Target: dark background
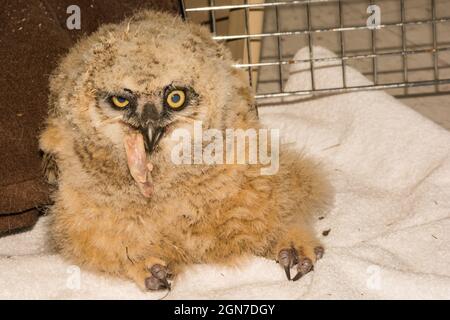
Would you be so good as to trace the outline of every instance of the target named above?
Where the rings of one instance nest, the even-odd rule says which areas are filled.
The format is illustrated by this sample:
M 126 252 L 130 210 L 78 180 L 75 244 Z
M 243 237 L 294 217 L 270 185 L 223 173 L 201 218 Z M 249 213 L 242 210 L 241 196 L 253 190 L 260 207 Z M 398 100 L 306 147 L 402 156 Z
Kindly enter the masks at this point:
M 1 7 L 0 16 L 0 60 L 2 67 L 0 74 L 0 226 L 0 234 L 30 226 L 34 224 L 42 207 L 49 203 L 48 188 L 43 178 L 41 168 L 41 158 L 38 147 L 38 136 L 47 112 L 48 78 L 60 59 L 81 36 L 93 33 L 102 23 L 118 22 L 131 15 L 134 11 L 144 8 L 167 10 L 179 14 L 178 0 L 0 0 Z M 81 10 L 81 30 L 67 30 L 66 21 L 69 16 L 66 12 L 69 5 L 78 5 Z

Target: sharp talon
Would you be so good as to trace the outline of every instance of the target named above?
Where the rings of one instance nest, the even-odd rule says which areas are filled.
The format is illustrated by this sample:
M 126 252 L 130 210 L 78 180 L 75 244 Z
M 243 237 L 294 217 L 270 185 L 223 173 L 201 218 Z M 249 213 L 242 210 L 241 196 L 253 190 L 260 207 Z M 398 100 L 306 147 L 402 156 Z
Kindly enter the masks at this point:
M 320 246 L 314 248 L 314 252 L 316 256 L 317 261 L 318 260 L 322 258 L 324 254 L 324 248 Z
M 278 258 L 278 262 L 283 266 L 288 280 L 291 280 L 290 268 L 295 265 L 298 259 L 297 256 L 295 249 L 291 248 L 287 249 L 283 249 L 279 251 Z
M 296 281 L 300 279 L 303 275 L 301 272 L 297 272 L 297 274 L 295 276 L 292 280 L 292 281 Z
M 291 267 L 288 266 L 284 267 L 285 272 L 288 280 L 291 280 L 290 269 L 290 268 Z
M 298 272 L 292 280 L 292 281 L 296 281 L 302 277 L 304 275 L 308 273 L 312 270 L 313 270 L 313 266 L 312 262 L 309 258 L 303 257 L 299 259 L 299 263 L 297 264 L 297 268 Z

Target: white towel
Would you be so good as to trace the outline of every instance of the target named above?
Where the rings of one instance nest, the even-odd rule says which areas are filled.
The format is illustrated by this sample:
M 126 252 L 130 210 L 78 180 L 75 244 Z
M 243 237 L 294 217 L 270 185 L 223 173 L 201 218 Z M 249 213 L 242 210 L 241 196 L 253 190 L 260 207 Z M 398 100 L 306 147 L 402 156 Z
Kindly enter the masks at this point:
M 376 299 L 431 299 L 435 298 L 450 299 L 450 133 L 408 108 L 384 92 L 373 91 L 342 94 L 312 99 L 287 97 L 281 106 L 260 108 L 261 119 L 267 126 L 280 129 L 286 141 L 320 160 L 329 169 L 336 192 L 335 205 L 325 218 L 317 221 L 316 229 L 326 248 L 325 257 L 316 264 L 314 271 L 295 282 L 288 282 L 282 270 L 275 262 L 260 258 L 252 258 L 235 268 L 207 265 L 192 266 L 176 281 L 167 299 L 309 299 L 313 298 Z M 131 282 L 94 274 L 70 265 L 46 246 L 48 218 L 42 218 L 32 231 L 0 238 L 0 298 L 115 299 L 157 299 L 164 296 L 165 292 L 143 293 Z M 341 65 L 331 61 L 316 63 L 315 83 L 318 88 L 341 86 Z M 309 64 L 292 65 L 290 77 L 286 85 L 287 90 L 310 89 Z M 354 69 L 347 67 L 346 71 L 350 84 L 370 84 L 368 80 Z M 332 56 L 332 53 L 322 48 L 314 48 L 314 57 Z M 302 49 L 296 54 L 295 59 L 309 58 L 308 50 Z M 330 230 L 328 237 L 321 234 L 324 230 Z

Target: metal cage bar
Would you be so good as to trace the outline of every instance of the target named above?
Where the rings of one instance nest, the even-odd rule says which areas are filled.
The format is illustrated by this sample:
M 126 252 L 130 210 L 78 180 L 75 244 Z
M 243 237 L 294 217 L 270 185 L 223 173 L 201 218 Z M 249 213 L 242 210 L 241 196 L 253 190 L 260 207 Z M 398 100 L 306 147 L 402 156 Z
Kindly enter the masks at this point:
M 310 69 L 311 89 L 313 92 L 315 89 L 314 70 L 314 66 L 313 47 L 313 40 L 311 32 L 309 32 L 308 31 L 307 37 L 308 35 L 308 44 L 309 52 L 310 60 L 309 58 Z M 311 10 L 310 5 L 308 2 L 306 5 L 307 18 L 307 22 L 308 30 L 309 31 L 311 31 L 312 27 L 311 22 Z
M 306 30 L 298 30 L 294 31 L 278 32 L 254 34 L 228 35 L 216 36 L 212 39 L 219 40 L 234 40 L 250 38 L 262 38 L 266 37 L 289 36 L 294 36 L 311 33 L 334 32 L 343 31 L 364 30 L 368 29 L 367 25 L 357 25 L 357 26 L 326 28 Z M 445 18 L 441 18 L 434 20 L 421 20 L 406 22 L 391 23 L 381 24 L 378 27 L 379 29 L 389 27 L 399 27 L 415 25 L 430 24 L 437 23 L 450 22 L 450 16 Z
M 405 7 L 404 0 L 401 0 L 400 3 L 401 20 L 402 26 L 401 24 L 402 44 L 402 49 L 403 77 L 403 81 L 408 84 L 408 59 L 406 43 L 406 34 L 405 13 Z M 408 87 L 405 87 L 404 94 L 407 95 L 408 93 Z
M 211 31 L 214 36 L 216 36 L 216 24 L 215 11 L 210 11 L 209 14 L 210 19 L 210 23 Z M 209 0 L 209 4 L 210 6 L 214 6 L 215 4 L 214 0 Z
M 253 71 L 252 62 L 251 45 L 250 38 L 246 38 L 245 41 L 246 41 L 246 45 L 247 59 L 249 64 L 248 65 L 249 83 L 252 88 L 253 84 Z M 245 28 L 245 32 L 246 34 L 250 34 L 249 20 L 249 9 L 247 6 L 244 10 Z M 245 4 L 247 4 L 248 0 L 245 0 Z
M 303 5 L 317 3 L 323 3 L 327 2 L 338 1 L 339 0 L 299 0 L 297 1 L 283 1 L 273 2 L 257 3 L 251 4 L 247 3 L 243 4 L 236 4 L 216 6 L 202 7 L 194 7 L 186 9 L 187 12 L 214 11 L 217 10 L 231 10 L 235 9 L 258 8 L 262 8 L 279 6 L 298 5 Z
M 439 32 L 438 25 L 446 23 L 450 24 L 450 15 L 437 17 L 436 0 L 430 0 L 431 10 L 431 17 L 412 20 L 406 18 L 406 7 L 405 0 L 397 0 L 401 17 L 397 20 L 379 24 L 375 30 L 367 25 L 343 23 L 346 19 L 343 7 L 355 2 L 364 2 L 364 0 L 315 0 L 283 1 L 267 0 L 263 2 L 254 3 L 244 0 L 239 4 L 218 5 L 218 1 L 208 0 L 208 6 L 195 6 L 195 0 L 192 6 L 186 6 L 187 0 L 180 0 L 185 14 L 188 18 L 191 13 L 209 12 L 211 29 L 215 40 L 225 42 L 233 40 L 244 40 L 247 47 L 246 54 L 247 61 L 236 63 L 234 67 L 248 69 L 249 83 L 254 85 L 257 79 L 253 79 L 253 70 L 276 66 L 276 89 L 269 92 L 260 92 L 257 86 L 256 98 L 284 97 L 298 95 L 316 95 L 367 90 L 390 89 L 403 89 L 403 96 L 416 94 L 411 88 L 426 86 L 434 86 L 436 94 L 441 93 L 450 93 L 450 86 L 440 86 L 450 84 L 450 77 L 442 78 L 440 68 L 450 68 L 450 62 L 442 62 L 441 55 L 450 51 L 450 41 L 439 43 Z M 304 90 L 288 92 L 284 90 L 283 66 L 297 63 L 309 63 L 309 68 L 311 79 L 311 90 Z M 324 61 L 340 61 L 342 73 L 342 86 L 337 88 L 317 88 L 314 77 L 315 64 Z M 245 19 L 244 30 L 236 34 L 217 34 L 216 21 L 214 11 L 243 10 Z M 346 66 L 365 59 L 371 59 L 373 84 L 362 86 L 349 85 L 346 73 Z M 320 33 L 337 34 L 339 46 L 337 50 L 337 57 L 319 58 L 313 56 L 314 35 Z M 275 15 L 273 32 L 266 32 L 250 33 L 251 29 L 249 25 L 249 9 L 256 9 L 273 10 Z M 310 8 L 336 2 L 338 23 L 334 26 L 314 28 L 313 18 Z M 306 12 L 306 28 L 292 28 L 288 31 L 281 29 L 279 22 L 283 20 L 281 9 L 289 6 L 302 6 Z M 252 39 L 262 39 L 276 37 L 276 51 L 275 56 L 261 61 L 252 60 L 250 46 Z M 417 54 L 429 54 L 432 58 L 432 80 L 411 81 L 409 73 L 418 70 L 410 60 Z M 282 41 L 297 36 L 305 36 L 310 55 L 308 59 L 295 59 L 284 54 Z M 408 27 L 430 26 L 432 34 L 431 45 L 414 45 L 409 42 L 407 37 Z M 377 48 L 377 35 L 380 30 L 390 28 L 399 30 L 401 45 L 386 49 Z M 369 30 L 371 35 L 369 47 L 360 52 L 349 50 L 352 37 L 345 37 L 354 31 Z M 398 71 L 390 69 L 386 71 L 380 69 L 381 62 L 380 57 L 399 56 L 402 62 Z M 397 72 L 401 75 L 401 81 L 384 83 L 379 75 Z M 366 0 L 368 4 L 379 4 L 386 0 Z
M 376 29 L 372 29 L 371 32 L 371 40 L 372 52 L 373 56 L 372 61 L 373 81 L 376 86 L 378 83 L 378 70 L 377 57 L 378 57 L 376 53 Z M 370 5 L 373 5 L 373 0 L 370 0 Z
M 284 91 L 283 75 L 282 64 L 278 64 L 278 68 L 279 86 L 279 91 L 282 92 Z M 282 51 L 282 37 L 278 35 L 277 40 L 277 45 L 278 61 L 282 61 L 283 60 Z M 279 10 L 278 7 L 275 7 L 275 12 L 276 28 L 277 32 L 280 32 L 279 14 Z
M 344 36 L 343 31 L 339 31 L 339 36 L 341 55 L 341 67 L 342 78 L 343 88 L 347 88 L 346 73 L 346 63 L 344 59 L 345 53 L 345 40 Z M 343 13 L 342 2 L 343 1 L 339 0 L 338 3 L 339 20 L 339 24 L 340 28 L 344 27 Z
M 439 52 L 437 49 L 437 33 L 436 24 L 434 21 L 432 26 L 433 46 L 433 58 L 434 76 L 434 80 L 439 80 L 438 60 L 438 56 Z M 436 19 L 436 5 L 435 0 L 431 0 L 432 14 L 432 20 L 435 21 Z M 437 84 L 435 87 L 436 92 L 439 92 L 439 87 Z

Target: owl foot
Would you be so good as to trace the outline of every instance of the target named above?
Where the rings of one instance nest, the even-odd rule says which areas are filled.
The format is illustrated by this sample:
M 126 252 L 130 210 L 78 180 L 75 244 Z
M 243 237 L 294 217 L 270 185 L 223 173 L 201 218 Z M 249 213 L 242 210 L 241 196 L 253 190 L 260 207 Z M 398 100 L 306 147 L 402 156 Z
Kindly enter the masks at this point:
M 288 280 L 296 281 L 306 274 L 313 270 L 313 261 L 309 258 L 298 253 L 298 252 L 295 248 L 291 247 L 280 250 L 278 254 L 278 262 L 284 269 Z M 322 258 L 324 252 L 324 248 L 320 246 L 314 247 L 315 260 Z M 297 272 L 295 276 L 291 280 L 291 268 L 295 268 Z
M 132 263 L 128 265 L 127 276 L 135 282 L 143 291 L 153 290 L 171 289 L 171 285 L 168 281 L 173 277 L 172 271 L 169 271 L 166 262 L 158 258 L 150 256 L 144 260 L 139 261 L 133 260 L 130 256 L 129 261 Z
M 168 280 L 169 277 L 170 279 L 170 274 L 167 268 L 167 267 L 164 266 L 160 264 L 155 264 L 149 268 L 149 272 L 151 273 L 151 276 L 146 278 L 145 281 L 145 286 L 147 290 L 155 290 L 166 289 L 170 290 L 171 289 L 171 285 Z

